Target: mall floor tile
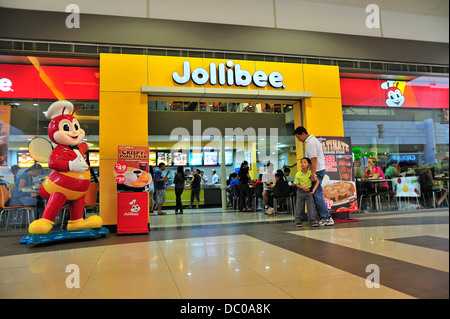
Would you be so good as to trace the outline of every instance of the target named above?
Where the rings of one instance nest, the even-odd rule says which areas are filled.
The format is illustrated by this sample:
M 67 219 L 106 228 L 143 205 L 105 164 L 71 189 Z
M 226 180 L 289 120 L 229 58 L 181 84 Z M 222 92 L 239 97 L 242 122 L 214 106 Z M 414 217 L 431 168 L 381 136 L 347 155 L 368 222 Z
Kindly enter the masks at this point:
M 336 225 L 313 228 L 306 224 L 300 229 L 295 227 L 290 214 L 268 216 L 261 213 L 233 213 L 212 209 L 187 211 L 182 215 L 150 216 L 151 228 L 149 234 L 119 235 L 112 233 L 103 238 L 58 243 L 32 247 L 18 243 L 25 230 L 0 232 L 0 299 L 58 298 L 67 299 L 313 299 L 449 299 L 449 210 L 434 210 L 352 215 L 357 221 L 336 223 Z

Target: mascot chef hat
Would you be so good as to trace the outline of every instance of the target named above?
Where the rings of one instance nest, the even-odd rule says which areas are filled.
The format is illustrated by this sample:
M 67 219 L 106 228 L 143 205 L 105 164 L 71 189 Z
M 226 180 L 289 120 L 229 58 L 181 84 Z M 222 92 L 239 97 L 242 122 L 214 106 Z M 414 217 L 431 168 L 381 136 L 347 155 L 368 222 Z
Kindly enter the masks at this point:
M 60 101 L 58 101 L 51 104 L 47 111 L 43 112 L 46 118 L 51 120 L 52 119 L 58 116 L 65 114 L 71 114 L 74 108 L 73 104 L 71 102 L 64 100 Z

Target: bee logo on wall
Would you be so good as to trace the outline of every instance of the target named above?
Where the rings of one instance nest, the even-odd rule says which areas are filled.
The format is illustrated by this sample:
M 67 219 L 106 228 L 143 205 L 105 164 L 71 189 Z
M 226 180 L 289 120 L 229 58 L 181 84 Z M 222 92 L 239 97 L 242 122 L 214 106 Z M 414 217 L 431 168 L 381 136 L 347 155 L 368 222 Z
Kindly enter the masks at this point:
M 390 107 L 400 107 L 404 104 L 405 100 L 405 98 L 401 89 L 401 87 L 405 88 L 404 87 L 399 81 L 395 81 L 389 80 L 391 81 L 386 81 L 381 84 L 381 88 L 385 91 L 386 105 Z

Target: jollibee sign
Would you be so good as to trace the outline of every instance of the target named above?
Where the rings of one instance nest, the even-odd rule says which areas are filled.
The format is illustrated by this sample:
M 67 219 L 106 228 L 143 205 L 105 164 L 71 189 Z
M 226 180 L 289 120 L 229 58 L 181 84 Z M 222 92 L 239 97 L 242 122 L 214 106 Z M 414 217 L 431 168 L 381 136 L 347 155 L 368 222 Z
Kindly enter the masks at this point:
M 229 86 L 233 85 L 246 87 L 253 82 L 257 87 L 261 88 L 266 87 L 268 83 L 274 88 L 286 88 L 286 86 L 283 82 L 283 77 L 280 72 L 274 71 L 267 75 L 263 70 L 258 70 L 252 74 L 248 71 L 241 68 L 241 64 L 235 63 L 231 60 L 229 60 L 225 63 L 219 63 L 218 67 L 214 61 L 209 64 L 209 71 L 202 67 L 195 68 L 191 73 L 191 66 L 190 61 L 183 61 L 183 74 L 181 75 L 177 72 L 173 72 L 172 75 L 173 80 L 178 84 L 186 84 L 191 79 L 196 85 L 203 85 L 209 81 L 212 86 L 218 83 L 222 86 L 226 84 Z
M 7 92 L 12 91 L 12 81 L 10 79 L 6 78 L 1 78 L 0 81 L 0 91 Z
M 303 67 L 301 64 L 258 61 L 223 59 L 182 57 L 148 56 L 147 85 L 158 87 L 169 87 L 235 89 L 290 91 L 296 91 L 303 92 L 305 89 L 303 81 Z

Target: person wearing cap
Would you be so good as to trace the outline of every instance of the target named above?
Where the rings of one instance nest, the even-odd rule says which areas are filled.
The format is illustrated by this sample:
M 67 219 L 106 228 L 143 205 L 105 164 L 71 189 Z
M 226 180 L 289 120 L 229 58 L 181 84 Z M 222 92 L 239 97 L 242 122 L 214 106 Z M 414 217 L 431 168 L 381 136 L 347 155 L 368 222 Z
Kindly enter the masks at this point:
M 211 185 L 218 184 L 219 180 L 219 178 L 217 174 L 216 175 L 216 170 L 214 169 L 211 170 L 212 174 L 211 181 Z

